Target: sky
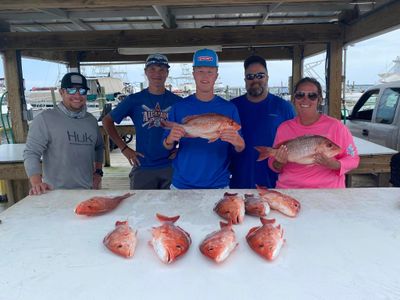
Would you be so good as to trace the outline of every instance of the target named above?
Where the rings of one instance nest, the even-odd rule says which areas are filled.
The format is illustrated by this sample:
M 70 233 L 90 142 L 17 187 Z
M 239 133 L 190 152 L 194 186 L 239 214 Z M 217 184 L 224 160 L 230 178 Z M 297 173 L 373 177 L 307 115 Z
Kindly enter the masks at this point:
M 358 84 L 373 84 L 378 83 L 379 79 L 378 74 L 386 72 L 392 65 L 395 58 L 400 55 L 400 28 L 373 38 L 348 46 L 346 53 L 346 82 Z M 57 86 L 57 84 L 63 75 L 67 70 L 65 65 L 30 59 L 23 59 L 22 64 L 26 90 L 30 90 L 33 87 Z M 224 86 L 237 87 L 244 87 L 243 72 L 243 66 L 242 62 L 237 62 L 233 63 L 220 63 L 219 74 L 219 80 Z M 267 61 L 269 74 L 269 86 L 287 86 L 288 80 L 291 73 L 291 62 L 286 60 L 278 61 L 269 61 L 266 57 Z M 143 70 L 144 65 L 129 65 L 117 67 L 119 71 L 126 72 L 128 81 L 135 83 L 145 82 L 145 78 Z M 323 77 L 324 69 L 325 53 L 311 57 L 305 60 L 305 69 L 307 69 L 307 64 L 321 62 L 318 67 L 314 68 L 315 73 L 311 74 L 306 72 L 305 75 L 319 76 Z M 181 76 L 182 70 L 181 64 L 171 64 L 170 73 L 171 78 Z M 4 77 L 3 64 L 0 64 L 0 77 Z

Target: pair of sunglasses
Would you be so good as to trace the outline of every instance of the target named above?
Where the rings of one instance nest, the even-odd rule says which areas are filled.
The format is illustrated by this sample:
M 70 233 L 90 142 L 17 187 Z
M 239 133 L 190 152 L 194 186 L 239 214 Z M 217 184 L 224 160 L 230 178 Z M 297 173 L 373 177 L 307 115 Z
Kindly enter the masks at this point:
M 70 95 L 75 95 L 78 91 L 80 95 L 87 95 L 88 90 L 84 88 L 65 88 L 66 92 Z
M 306 95 L 309 100 L 314 101 L 318 99 L 318 93 L 314 92 L 310 92 L 306 93 L 306 92 L 299 91 L 294 94 L 294 98 L 297 100 L 303 99 Z
M 245 75 L 246 80 L 254 80 L 255 78 L 258 79 L 262 79 L 266 77 L 266 73 L 262 72 L 258 72 L 260 73 L 254 73 L 256 74 L 250 73 Z

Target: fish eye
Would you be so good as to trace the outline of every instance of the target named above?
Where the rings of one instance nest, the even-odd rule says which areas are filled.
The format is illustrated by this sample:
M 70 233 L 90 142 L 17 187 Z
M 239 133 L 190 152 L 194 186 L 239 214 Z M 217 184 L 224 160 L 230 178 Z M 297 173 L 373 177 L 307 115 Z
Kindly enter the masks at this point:
M 182 246 L 180 245 L 176 245 L 176 248 L 182 250 Z
M 327 146 L 327 147 L 331 148 L 333 146 L 332 143 L 328 143 Z
M 257 247 L 262 248 L 264 247 L 264 244 L 261 244 Z

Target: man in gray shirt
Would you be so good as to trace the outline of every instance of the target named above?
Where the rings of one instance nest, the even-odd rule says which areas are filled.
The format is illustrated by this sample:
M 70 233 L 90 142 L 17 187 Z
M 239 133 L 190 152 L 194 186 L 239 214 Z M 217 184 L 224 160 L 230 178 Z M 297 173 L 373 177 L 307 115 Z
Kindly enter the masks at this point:
M 53 109 L 44 111 L 35 117 L 29 128 L 26 146 L 24 153 L 24 165 L 31 184 L 30 195 L 39 195 L 50 189 L 99 189 L 101 185 L 103 154 L 104 146 L 102 137 L 95 117 L 86 111 L 87 94 L 88 88 L 86 78 L 78 73 L 67 73 L 62 80 L 59 92 L 63 100 Z

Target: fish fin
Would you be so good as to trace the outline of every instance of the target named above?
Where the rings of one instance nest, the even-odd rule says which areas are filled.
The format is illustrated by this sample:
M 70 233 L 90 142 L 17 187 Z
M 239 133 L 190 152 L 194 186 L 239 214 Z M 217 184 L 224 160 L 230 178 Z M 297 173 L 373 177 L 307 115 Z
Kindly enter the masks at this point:
M 261 217 L 260 219 L 262 224 L 264 225 L 268 224 L 272 224 L 275 223 L 275 219 L 268 219 Z
M 209 139 L 208 143 L 212 143 L 218 140 L 219 138 L 220 137 L 215 137 L 217 138 Z
M 245 199 L 248 198 L 254 197 L 254 194 L 252 193 L 247 193 L 244 195 Z
M 173 217 L 169 217 L 162 215 L 158 213 L 156 215 L 159 221 L 164 222 L 170 222 L 174 223 L 181 217 L 178 215 Z
M 270 148 L 272 147 L 260 146 L 255 146 L 254 148 L 259 152 L 259 156 L 257 160 L 257 161 L 261 161 L 267 159 L 267 158 L 275 155 L 276 149 Z
M 185 133 L 184 137 L 189 138 L 196 138 L 197 136 L 192 135 L 188 133 Z

